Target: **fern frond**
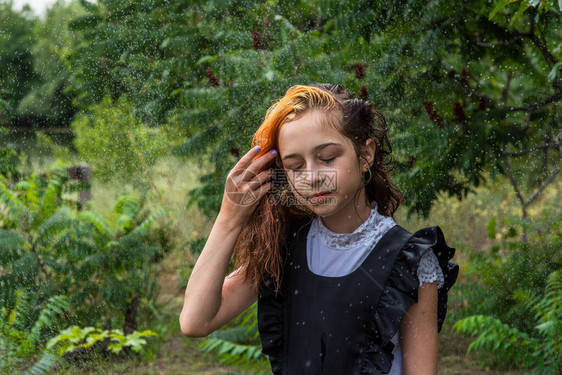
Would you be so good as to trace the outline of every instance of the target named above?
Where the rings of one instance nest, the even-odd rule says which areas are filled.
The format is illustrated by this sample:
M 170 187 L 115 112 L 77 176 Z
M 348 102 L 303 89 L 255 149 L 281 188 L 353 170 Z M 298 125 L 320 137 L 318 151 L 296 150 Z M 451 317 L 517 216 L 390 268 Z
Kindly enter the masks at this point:
M 68 175 L 65 168 L 61 167 L 58 167 L 54 169 L 52 177 L 50 178 L 46 189 L 41 197 L 39 205 L 31 223 L 31 228 L 36 228 L 55 212 L 59 206 L 59 202 L 61 198 L 63 184 L 68 180 Z
M 530 367 L 537 364 L 536 352 L 540 349 L 541 344 L 539 340 L 528 335 L 528 334 L 508 325 L 503 323 L 498 319 L 489 316 L 481 315 L 475 315 L 460 320 L 455 323 L 453 327 L 458 332 L 478 337 L 468 346 L 468 352 L 473 351 L 486 350 L 493 351 L 518 364 L 522 364 L 526 367 Z
M 543 324 L 550 321 L 556 321 L 560 322 L 562 319 L 562 269 L 549 274 L 543 298 L 534 305 L 536 313 L 535 318 Z
M 266 356 L 262 352 L 261 344 L 244 344 L 240 342 L 247 341 L 246 327 L 241 326 L 213 332 L 208 339 L 200 344 L 201 349 L 208 352 L 212 351 L 216 351 L 220 357 L 219 363 L 230 366 L 237 366 L 241 369 L 255 373 L 262 374 L 269 369 L 269 363 Z
M 50 237 L 62 232 L 68 229 L 71 225 L 72 220 L 74 219 L 72 211 L 69 206 L 61 206 L 51 215 L 42 222 L 37 228 L 35 242 L 45 241 L 50 239 Z
M 3 202 L 6 206 L 3 211 L 9 212 L 9 215 L 12 220 L 17 220 L 27 213 L 27 208 L 24 203 L 20 200 L 18 196 L 9 189 L 6 182 L 0 179 L 0 202 Z
M 29 369 L 25 373 L 25 375 L 42 375 L 52 373 L 52 369 L 53 369 L 59 360 L 59 357 L 54 353 L 49 350 L 45 350 L 42 354 L 40 360 L 36 363 Z
M 110 237 L 115 235 L 113 228 L 108 224 L 101 214 L 91 211 L 82 211 L 77 215 L 77 219 L 81 221 L 82 223 L 86 224 L 90 224 L 96 229 L 98 234 L 103 236 Z
M 50 327 L 55 325 L 58 316 L 64 314 L 65 310 L 68 308 L 69 304 L 68 297 L 59 295 L 57 296 L 50 297 L 46 305 L 42 310 L 30 333 L 30 337 L 33 342 L 39 342 L 42 329 L 46 327 Z
M 166 207 L 160 209 L 154 213 L 149 215 L 146 219 L 133 229 L 129 235 L 135 236 L 139 235 L 143 235 L 147 234 L 150 226 L 157 220 L 161 217 L 168 215 L 171 211 Z

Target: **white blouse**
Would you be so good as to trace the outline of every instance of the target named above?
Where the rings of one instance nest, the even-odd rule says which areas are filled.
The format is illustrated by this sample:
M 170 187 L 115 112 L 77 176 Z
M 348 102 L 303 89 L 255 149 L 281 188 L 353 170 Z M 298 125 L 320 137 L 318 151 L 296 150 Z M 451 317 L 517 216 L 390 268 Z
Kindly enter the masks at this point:
M 322 276 L 337 277 L 344 276 L 354 271 L 360 266 L 383 235 L 396 224 L 393 219 L 378 212 L 376 202 L 373 202 L 371 213 L 368 219 L 364 222 L 352 233 L 335 233 L 326 228 L 318 216 L 312 222 L 307 238 L 307 260 L 309 269 L 314 273 Z M 433 251 L 427 251 L 420 260 L 417 274 L 421 284 L 437 281 L 437 287 L 441 288 L 444 282 L 443 272 Z M 391 339 L 395 346 L 393 352 L 394 358 L 389 375 L 402 375 L 402 353 L 399 332 Z

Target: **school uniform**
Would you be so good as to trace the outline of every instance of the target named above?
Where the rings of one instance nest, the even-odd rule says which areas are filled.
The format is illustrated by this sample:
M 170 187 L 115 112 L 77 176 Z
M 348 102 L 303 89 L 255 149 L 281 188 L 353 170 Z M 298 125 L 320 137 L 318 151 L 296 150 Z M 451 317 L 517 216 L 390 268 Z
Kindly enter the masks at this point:
M 447 293 L 457 279 L 459 266 L 451 261 L 456 249 L 447 246 L 440 228 L 436 226 L 425 228 L 411 234 L 388 217 L 380 214 L 374 202 L 369 218 L 351 234 L 332 233 L 322 223 L 320 217 L 298 227 L 291 228 L 292 237 L 286 245 L 287 256 L 284 267 L 280 293 L 275 294 L 272 281 L 268 280 L 260 285 L 258 300 L 258 328 L 262 344 L 262 352 L 268 355 L 274 375 L 311 374 L 339 375 L 344 374 L 402 374 L 402 357 L 398 326 L 407 309 L 417 301 L 418 289 L 424 282 L 438 282 L 438 304 L 437 325 L 440 333 L 447 311 Z

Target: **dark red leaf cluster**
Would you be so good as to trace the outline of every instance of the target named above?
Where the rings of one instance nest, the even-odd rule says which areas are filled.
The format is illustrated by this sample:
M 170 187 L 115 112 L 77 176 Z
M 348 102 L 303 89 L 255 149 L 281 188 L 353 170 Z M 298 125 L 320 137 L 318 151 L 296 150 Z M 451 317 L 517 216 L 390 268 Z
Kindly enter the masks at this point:
M 219 81 L 217 77 L 213 75 L 213 72 L 211 68 L 207 68 L 206 72 L 206 76 L 209 78 L 209 82 L 214 86 L 219 86 Z
M 461 123 L 465 121 L 466 120 L 466 116 L 464 110 L 462 106 L 458 100 L 455 100 L 453 108 L 453 112 L 457 122 Z
M 368 91 L 365 85 L 364 85 L 362 86 L 361 86 L 359 95 L 360 99 L 367 101 L 369 100 L 369 96 Z
M 355 75 L 357 79 L 362 79 L 365 75 L 364 65 L 360 62 L 356 64 L 355 69 Z
M 258 30 L 254 30 L 253 33 L 253 49 L 256 50 L 261 50 L 262 48 L 262 43 L 260 35 Z
M 439 129 L 443 129 L 443 118 L 434 110 L 434 106 L 433 103 L 426 100 L 424 100 L 424 107 L 431 121 L 437 125 Z

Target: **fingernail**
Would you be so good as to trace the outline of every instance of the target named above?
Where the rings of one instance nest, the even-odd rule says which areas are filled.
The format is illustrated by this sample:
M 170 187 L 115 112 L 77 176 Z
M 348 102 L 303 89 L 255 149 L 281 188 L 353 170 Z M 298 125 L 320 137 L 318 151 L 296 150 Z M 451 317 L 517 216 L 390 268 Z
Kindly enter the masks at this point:
M 277 151 L 275 149 L 274 151 L 273 149 L 272 154 L 277 155 Z
M 256 150 L 254 151 L 260 151 L 261 149 L 261 147 L 260 146 L 256 146 L 254 149 Z

